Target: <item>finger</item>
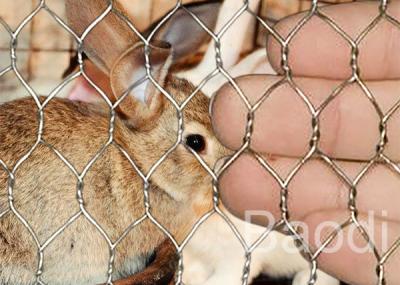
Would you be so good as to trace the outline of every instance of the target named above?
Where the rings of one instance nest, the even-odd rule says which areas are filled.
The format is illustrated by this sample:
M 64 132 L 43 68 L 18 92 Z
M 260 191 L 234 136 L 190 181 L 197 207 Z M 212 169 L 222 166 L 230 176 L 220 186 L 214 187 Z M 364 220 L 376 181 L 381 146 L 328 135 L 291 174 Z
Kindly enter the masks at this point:
M 332 157 L 345 159 L 364 160 L 370 159 L 376 154 L 376 147 L 380 140 L 380 119 L 376 110 L 358 85 L 354 84 L 347 87 L 334 99 L 323 110 L 320 116 L 320 150 Z M 290 156 L 303 156 L 309 149 L 309 143 L 312 137 L 312 117 L 305 103 L 293 89 L 287 83 L 274 90 L 260 106 L 255 113 L 254 131 L 252 137 L 252 148 L 259 152 Z M 245 133 L 247 120 L 247 109 L 241 98 L 230 85 L 224 85 L 213 99 L 212 108 L 212 116 L 214 131 L 223 144 L 232 149 L 238 149 L 242 144 Z M 295 82 L 317 109 L 339 84 L 339 81 L 305 78 L 295 78 Z M 387 113 L 397 102 L 400 86 L 397 81 L 383 81 L 381 82 L 367 82 L 367 86 L 375 97 L 383 113 Z M 259 75 L 242 77 L 237 80 L 246 97 L 254 104 L 273 84 L 279 81 L 279 77 Z M 399 112 L 394 112 L 393 116 L 388 120 L 387 127 L 388 143 L 384 153 L 394 160 L 400 160 L 400 117 Z
M 279 206 L 281 202 L 282 187 L 272 175 L 252 156 L 243 154 L 228 167 L 221 176 L 219 185 L 223 203 L 233 214 L 241 218 L 245 217 L 246 211 L 269 211 L 278 221 L 281 216 L 281 210 Z M 332 168 L 322 161 L 316 160 L 310 160 L 303 165 L 287 186 L 288 192 L 287 205 L 289 210 L 290 218 L 294 220 L 300 220 L 311 213 L 325 210 L 348 209 L 350 186 L 342 180 Z M 400 201 L 400 175 L 384 165 L 375 165 L 370 168 L 360 180 L 356 187 L 357 193 L 356 204 L 358 209 L 365 212 L 374 211 L 378 216 L 382 216 L 399 221 L 400 217 L 400 209 L 394 201 Z M 295 159 L 275 157 L 271 157 L 266 160 L 274 170 L 278 174 L 285 179 L 299 161 Z M 366 164 L 347 162 L 335 162 L 351 181 L 362 171 Z M 263 224 L 263 220 L 256 217 L 254 222 Z
M 351 284 L 362 284 L 369 285 L 378 284 L 378 279 L 376 269 L 380 259 L 385 256 L 400 237 L 400 224 L 395 222 L 388 221 L 369 214 L 362 214 L 358 219 L 371 240 L 376 249 L 379 256 L 377 258 L 373 251 L 373 246 L 369 245 L 364 237 L 354 224 L 349 225 L 336 236 L 322 252 L 317 259 L 319 265 L 323 270 L 345 282 Z M 348 219 L 348 213 L 331 211 L 316 213 L 308 217 L 304 220 L 305 226 L 302 227 L 303 236 L 311 247 L 314 252 L 324 244 L 328 237 L 338 229 L 338 226 Z M 384 264 L 384 268 L 386 280 L 386 284 L 400 284 L 400 274 L 397 272 L 400 265 L 400 256 L 396 249 Z
M 351 45 L 337 32 L 330 26 L 315 15 L 298 32 L 289 45 L 289 63 L 294 75 L 340 79 L 348 78 L 351 74 Z M 359 45 L 359 57 L 358 61 L 362 79 L 391 79 L 400 77 L 400 55 L 397 51 L 400 47 L 400 28 L 384 19 L 366 35 Z M 328 6 L 320 9 L 322 13 L 326 14 L 354 40 L 358 37 L 379 14 L 379 1 L 363 1 L 359 2 Z M 274 37 L 269 36 L 267 49 L 271 64 L 278 72 L 282 73 L 281 66 L 281 46 Z M 279 34 L 285 39 L 307 13 L 302 13 L 286 18 L 278 23 L 275 27 Z M 392 1 L 389 5 L 388 14 L 397 19 L 400 19 L 400 2 Z

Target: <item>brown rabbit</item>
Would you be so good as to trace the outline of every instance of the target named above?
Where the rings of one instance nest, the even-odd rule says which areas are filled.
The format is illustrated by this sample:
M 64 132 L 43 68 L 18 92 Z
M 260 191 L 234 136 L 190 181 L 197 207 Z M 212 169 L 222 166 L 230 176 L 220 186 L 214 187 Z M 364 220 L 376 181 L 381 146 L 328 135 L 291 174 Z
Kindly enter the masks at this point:
M 132 89 L 116 109 L 114 127 L 110 128 L 110 108 L 105 104 L 90 104 L 55 98 L 47 102 L 45 97 L 39 98 L 43 108 L 43 132 L 39 132 L 38 107 L 34 100 L 30 98 L 10 102 L 0 106 L 0 158 L 6 166 L 0 175 L 0 284 L 35 284 L 39 281 L 48 284 L 93 284 L 106 282 L 110 257 L 109 243 L 115 245 L 115 257 L 113 261 L 113 280 L 142 270 L 154 249 L 166 236 L 146 217 L 125 235 L 133 221 L 141 219 L 146 214 L 143 191 L 144 181 L 135 169 L 133 162 L 146 176 L 157 161 L 177 142 L 178 122 L 176 109 L 158 89 L 147 80 Z M 211 207 L 211 178 L 189 149 L 197 153 L 210 166 L 227 153 L 212 133 L 208 110 L 208 98 L 199 92 L 186 106 L 182 113 L 185 127 L 182 142 L 165 159 L 150 177 L 150 212 L 179 242 L 185 237 L 195 220 Z M 84 51 L 110 79 L 113 94 L 107 94 L 114 103 L 132 83 L 146 77 L 144 47 L 124 22 L 112 11 L 88 35 L 84 42 Z M 170 64 L 198 46 L 186 47 L 174 53 L 166 44 L 152 45 L 150 60 L 154 79 L 180 104 L 196 89 L 191 84 L 168 74 Z M 78 36 L 106 9 L 108 1 L 91 0 L 65 1 L 69 25 Z M 173 46 L 183 37 L 189 36 L 197 24 L 182 27 L 186 31 L 175 37 L 165 30 L 160 30 L 159 39 L 168 39 Z M 18 161 L 38 142 L 26 160 Z

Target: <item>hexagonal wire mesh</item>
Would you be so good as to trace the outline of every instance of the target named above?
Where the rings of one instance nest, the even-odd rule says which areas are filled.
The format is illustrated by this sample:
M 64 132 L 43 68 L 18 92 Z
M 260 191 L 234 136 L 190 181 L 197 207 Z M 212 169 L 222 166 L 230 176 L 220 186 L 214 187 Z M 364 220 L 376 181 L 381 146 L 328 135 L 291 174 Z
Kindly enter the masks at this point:
M 151 220 L 175 245 L 179 258 L 179 264 L 176 276 L 176 284 L 182 284 L 183 264 L 182 250 L 200 226 L 212 215 L 220 215 L 231 228 L 232 232 L 241 243 L 245 254 L 242 283 L 247 285 L 252 253 L 271 231 L 267 231 L 252 244 L 247 244 L 241 234 L 220 208 L 218 184 L 219 177 L 241 155 L 245 153 L 251 154 L 268 173 L 274 178 L 281 188 L 280 201 L 281 220 L 276 223 L 274 228 L 286 226 L 292 235 L 301 241 L 312 268 L 309 284 L 314 284 L 317 277 L 317 259 L 321 252 L 335 237 L 339 231 L 352 224 L 356 225 L 358 230 L 374 250 L 377 264 L 377 273 L 378 284 L 385 284 L 385 264 L 400 245 L 400 239 L 383 254 L 379 254 L 368 234 L 358 219 L 357 198 L 358 184 L 367 174 L 370 168 L 379 163 L 386 165 L 400 176 L 400 167 L 383 152 L 387 143 L 387 122 L 400 105 L 398 101 L 388 112 L 384 113 L 370 90 L 360 76 L 359 59 L 359 44 L 380 21 L 385 20 L 400 28 L 400 23 L 387 13 L 388 0 L 381 0 L 375 18 L 355 40 L 319 8 L 320 1 L 316 0 L 311 1 L 309 10 L 305 16 L 285 38 L 258 15 L 249 9 L 249 0 L 243 0 L 242 6 L 217 34 L 206 27 L 197 16 L 184 7 L 182 1 L 177 0 L 176 5 L 154 29 L 147 37 L 142 36 L 130 21 L 112 6 L 114 1 L 110 0 L 107 9 L 92 22 L 81 36 L 76 35 L 68 25 L 47 6 L 45 0 L 41 0 L 35 9 L 14 30 L 0 17 L 0 23 L 7 31 L 11 37 L 10 46 L 11 64 L 0 71 L 0 77 L 10 72 L 14 73 L 36 103 L 39 123 L 36 142 L 24 156 L 20 158 L 12 169 L 1 159 L 1 165 L 8 175 L 8 197 L 9 209 L 0 214 L 0 218 L 11 211 L 33 236 L 38 251 L 37 284 L 44 284 L 46 280 L 42 280 L 44 253 L 49 244 L 54 240 L 69 226 L 82 216 L 94 225 L 107 243 L 110 251 L 107 284 L 112 284 L 115 254 L 117 246 L 133 228 L 147 219 Z M 156 31 L 180 9 L 184 9 L 210 35 L 215 46 L 216 56 L 216 69 L 202 82 L 197 91 L 210 79 L 217 74 L 222 74 L 234 89 L 245 105 L 248 112 L 246 130 L 242 145 L 216 174 L 199 155 L 191 151 L 213 179 L 213 209 L 198 220 L 184 241 L 179 244 L 163 225 L 152 215 L 149 197 L 150 178 L 154 172 L 166 158 L 182 141 L 182 134 L 184 129 L 183 110 L 188 102 L 197 92 L 192 93 L 184 104 L 178 104 L 170 94 L 156 81 L 151 72 L 150 55 L 150 41 Z M 85 37 L 110 13 L 114 13 L 124 20 L 145 45 L 146 69 L 147 77 L 172 104 L 176 109 L 179 128 L 175 144 L 155 163 L 148 173 L 143 173 L 131 158 L 126 150 L 114 142 L 114 132 L 115 110 L 122 99 L 113 104 L 101 89 L 86 75 L 82 55 L 82 47 Z M 44 108 L 68 83 L 79 76 L 83 76 L 101 95 L 111 109 L 110 116 L 109 139 L 94 156 L 82 171 L 78 172 L 63 154 L 43 139 Z M 80 210 L 46 240 L 41 242 L 29 223 L 14 205 L 14 186 L 17 179 L 16 173 L 23 162 L 27 160 L 40 144 L 47 146 L 70 169 L 77 179 L 77 200 Z M 314 158 L 318 158 L 331 168 L 350 190 L 348 204 L 349 217 L 337 230 L 328 237 L 320 249 L 312 252 L 291 223 L 289 216 L 288 198 L 290 194 L 288 188 L 295 176 L 306 163 Z M 83 181 L 88 171 L 108 146 L 113 145 L 118 147 L 143 181 L 144 188 L 145 214 L 130 225 L 117 240 L 113 241 L 107 233 L 85 208 L 85 202 L 83 197 L 84 185 Z M 350 84 L 358 85 L 374 108 L 379 117 L 379 130 L 380 136 L 375 155 L 365 166 L 354 179 L 350 178 L 329 155 L 320 149 L 320 116 L 330 103 Z M 279 174 L 262 155 L 251 149 L 251 142 L 256 112 L 274 90 L 287 83 L 305 104 L 311 117 L 312 132 L 308 151 L 286 177 L 282 178 Z M 290 50 L 289 45 L 293 39 L 312 17 L 317 17 L 338 33 L 351 47 L 351 76 L 340 84 L 319 107 L 315 107 L 308 97 L 296 83 L 293 78 L 289 57 Z M 17 67 L 17 48 L 18 37 L 23 29 L 40 10 L 45 10 L 60 26 L 73 36 L 78 45 L 78 55 L 79 71 L 71 75 L 62 83 L 52 91 L 44 102 L 40 101 L 38 95 L 23 77 Z M 236 20 L 244 13 L 251 13 L 279 44 L 282 52 L 281 65 L 283 76 L 281 80 L 267 89 L 255 104 L 251 103 L 237 83 L 224 68 L 224 63 L 221 56 L 221 38 Z

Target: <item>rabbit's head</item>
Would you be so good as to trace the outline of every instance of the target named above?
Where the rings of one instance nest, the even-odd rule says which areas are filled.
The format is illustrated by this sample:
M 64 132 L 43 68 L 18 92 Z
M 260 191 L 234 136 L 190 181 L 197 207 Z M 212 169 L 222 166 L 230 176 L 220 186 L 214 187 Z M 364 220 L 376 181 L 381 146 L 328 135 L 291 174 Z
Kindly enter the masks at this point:
M 108 94 L 112 102 L 119 102 L 117 109 L 118 120 L 125 127 L 116 129 L 116 137 L 120 137 L 123 145 L 133 157 L 138 166 L 147 174 L 160 158 L 164 158 L 151 176 L 151 182 L 177 201 L 193 201 L 195 205 L 209 207 L 211 200 L 211 177 L 197 158 L 200 158 L 212 169 L 218 159 L 227 154 L 227 150 L 221 145 L 213 134 L 208 110 L 209 106 L 209 98 L 199 91 L 193 95 L 197 88 L 184 79 L 180 79 L 170 74 L 169 69 L 176 60 L 196 51 L 207 36 L 206 32 L 184 11 L 180 11 L 155 33 L 153 39 L 147 47 L 134 31 L 123 19 L 124 14 L 119 6 L 114 8 L 83 38 L 83 49 L 88 56 L 109 79 L 112 94 Z M 67 13 L 69 24 L 78 35 L 82 35 L 90 25 L 108 6 L 108 1 L 83 0 L 79 1 L 67 0 Z M 209 25 L 214 25 L 219 4 L 214 1 L 207 6 L 194 6 L 192 12 Z M 180 120 L 183 124 L 182 133 L 179 127 Z M 177 109 L 184 105 L 181 113 Z M 168 151 L 175 146 L 174 151 Z

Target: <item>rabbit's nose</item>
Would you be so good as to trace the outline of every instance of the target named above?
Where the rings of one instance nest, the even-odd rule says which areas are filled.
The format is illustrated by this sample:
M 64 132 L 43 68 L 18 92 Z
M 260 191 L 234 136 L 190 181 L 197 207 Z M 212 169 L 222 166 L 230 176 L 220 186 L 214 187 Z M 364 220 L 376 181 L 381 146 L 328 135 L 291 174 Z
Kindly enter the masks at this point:
M 222 172 L 223 167 L 225 164 L 230 158 L 230 156 L 226 156 L 220 159 L 215 163 L 214 170 L 215 173 L 220 173 L 221 170 Z

